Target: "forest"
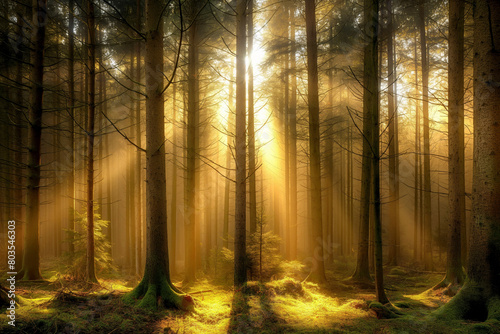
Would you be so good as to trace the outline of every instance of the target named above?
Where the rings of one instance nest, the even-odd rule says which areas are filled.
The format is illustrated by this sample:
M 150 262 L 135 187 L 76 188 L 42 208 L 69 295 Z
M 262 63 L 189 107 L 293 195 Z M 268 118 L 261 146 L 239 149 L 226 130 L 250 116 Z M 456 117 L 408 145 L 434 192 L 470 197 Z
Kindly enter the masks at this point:
M 1 333 L 358 333 L 500 333 L 500 0 L 0 0 L 0 295 Z

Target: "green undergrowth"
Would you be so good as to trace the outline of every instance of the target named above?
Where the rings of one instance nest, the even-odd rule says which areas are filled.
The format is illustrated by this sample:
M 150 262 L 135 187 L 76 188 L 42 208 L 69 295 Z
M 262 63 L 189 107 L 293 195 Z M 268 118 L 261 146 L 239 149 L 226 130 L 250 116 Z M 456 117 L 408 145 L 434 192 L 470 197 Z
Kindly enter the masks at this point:
M 346 281 L 341 270 L 328 270 L 328 284 L 320 286 L 290 277 L 285 277 L 261 283 L 253 280 L 236 292 L 231 286 L 214 284 L 208 279 L 202 279 L 188 287 L 179 287 L 194 298 L 195 308 L 193 312 L 162 308 L 152 311 L 126 305 L 122 297 L 136 284 L 114 278 L 100 279 L 100 285 L 86 284 L 45 272 L 46 282 L 19 282 L 16 286 L 20 302 L 16 311 L 16 327 L 9 326 L 5 318 L 0 324 L 0 333 L 228 333 L 438 333 L 500 333 L 500 322 L 495 318 L 486 322 L 442 319 L 431 316 L 434 311 L 449 301 L 449 297 L 433 295 L 425 292 L 442 278 L 442 274 L 417 273 L 401 267 L 386 270 L 387 293 L 398 316 L 391 319 L 377 319 L 375 296 L 372 288 L 361 288 Z

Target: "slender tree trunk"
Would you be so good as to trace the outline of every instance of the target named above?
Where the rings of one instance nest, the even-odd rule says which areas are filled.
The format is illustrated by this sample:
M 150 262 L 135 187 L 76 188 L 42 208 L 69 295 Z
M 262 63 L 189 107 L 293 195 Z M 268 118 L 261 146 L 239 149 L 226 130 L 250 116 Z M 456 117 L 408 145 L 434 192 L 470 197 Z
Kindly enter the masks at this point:
M 171 235 L 170 242 L 171 240 L 170 257 L 170 270 L 172 275 L 176 275 L 176 250 L 177 244 L 176 240 L 177 230 L 177 121 L 176 92 L 177 84 L 173 84 L 172 99 L 172 117 L 173 121 L 172 140 L 173 144 L 172 155 L 172 193 L 171 216 Z
M 424 162 L 424 196 L 423 200 L 424 208 L 424 245 L 425 249 L 424 256 L 424 266 L 425 270 L 432 270 L 433 268 L 432 236 L 431 203 L 431 190 L 430 167 L 430 147 L 428 95 L 429 70 L 427 58 L 427 52 L 425 18 L 425 11 L 424 0 L 419 0 L 419 8 L 418 6 L 419 18 L 418 23 L 420 34 L 421 60 L 422 70 L 422 89 L 423 111 L 423 122 L 424 154 L 423 158 Z
M 95 134 L 94 129 L 95 107 L 95 31 L 95 20 L 93 0 L 88 0 L 87 24 L 88 32 L 88 60 L 89 82 L 88 116 L 87 139 L 88 144 L 87 147 L 87 236 L 86 269 L 86 277 L 87 281 L 98 283 L 95 272 L 95 252 L 94 229 L 94 144 Z
M 23 190 L 24 186 L 22 165 L 24 164 L 23 150 L 25 143 L 24 133 L 23 129 L 26 125 L 25 119 L 22 108 L 23 102 L 23 89 L 18 86 L 15 99 L 17 106 L 15 110 L 15 117 L 14 146 L 15 151 L 14 158 L 18 165 L 15 170 L 14 183 L 15 181 L 14 202 L 16 204 L 14 216 L 16 223 L 16 232 L 17 236 L 16 245 L 17 258 L 16 265 L 16 272 L 20 273 L 23 266 L 24 240 L 25 229 L 24 198 Z M 18 28 L 17 33 L 17 37 L 21 42 L 18 47 L 18 51 L 16 58 L 20 60 L 16 65 L 16 83 L 23 84 L 23 61 L 26 61 L 26 50 L 25 46 L 27 42 L 23 37 L 23 30 L 25 26 L 25 21 L 22 13 L 26 14 L 29 10 L 22 8 L 20 3 L 18 6 L 17 19 Z
M 45 40 L 45 33 L 46 23 L 48 19 L 47 14 L 47 0 L 33 0 L 32 6 L 33 16 L 31 60 L 32 65 L 30 98 L 28 138 L 28 174 L 26 212 L 25 249 L 23 256 L 23 268 L 21 272 L 24 280 L 36 280 L 41 279 L 40 266 L 39 238 L 40 178 L 41 156 L 41 141 L 43 108 L 42 104 L 43 94 L 43 77 L 44 71 L 43 67 Z
M 324 268 L 324 258 L 323 245 L 322 222 L 321 183 L 320 138 L 320 131 L 318 85 L 317 50 L 316 28 L 315 7 L 315 0 L 305 0 L 307 52 L 308 88 L 309 130 L 310 168 L 311 190 L 311 204 L 313 240 L 314 243 L 311 252 L 313 264 L 312 265 L 311 279 L 318 282 L 325 282 L 326 278 Z
M 187 174 L 186 178 L 185 237 L 185 282 L 190 283 L 195 281 L 196 270 L 197 266 L 196 256 L 198 243 L 197 244 L 196 226 L 198 218 L 197 195 L 196 195 L 199 190 L 196 173 L 200 171 L 197 168 L 197 156 L 198 151 L 197 142 L 198 115 L 199 109 L 199 93 L 197 89 L 198 71 L 198 44 L 197 37 L 198 23 L 195 17 L 197 9 L 193 8 L 191 13 L 194 20 L 189 30 L 188 73 L 188 109 L 187 132 Z
M 392 0 L 386 0 L 387 20 L 387 30 L 388 34 L 387 38 L 388 78 L 388 92 L 387 96 L 388 100 L 389 132 L 389 196 L 390 240 L 388 264 L 394 266 L 399 265 L 398 250 L 398 241 L 399 219 L 398 214 L 399 198 L 399 168 L 397 164 L 397 159 L 398 145 L 396 131 L 397 133 L 397 113 L 395 101 L 396 97 L 394 93 L 394 87 L 396 83 L 394 60 L 394 47 L 393 45 L 394 33 L 392 7 Z
M 460 0 L 450 0 L 449 7 L 449 39 L 448 84 L 448 142 L 449 160 L 448 183 L 448 220 L 449 224 L 448 235 L 448 248 L 446 270 L 446 276 L 437 286 L 445 286 L 449 284 L 463 284 L 465 277 L 462 267 L 461 233 L 462 227 L 465 223 L 465 177 L 464 154 L 464 2 Z
M 141 178 L 142 153 L 140 150 L 136 150 L 135 167 L 136 200 L 137 204 L 136 207 L 135 230 L 136 237 L 135 258 L 135 272 L 140 273 L 142 269 L 142 228 L 143 224 L 142 215 L 142 176 Z M 136 94 L 135 117 L 135 141 L 138 146 L 142 148 L 141 127 L 141 108 L 140 95 Z M 135 75 L 136 89 L 139 89 L 139 84 L 141 81 L 141 41 L 137 41 L 135 45 L 136 63 L 135 68 L 136 72 Z M 136 11 L 137 19 L 136 26 L 139 30 L 141 26 L 142 9 L 141 0 L 136 0 Z M 175 241 L 175 234 L 173 234 L 173 238 Z
M 249 0 L 248 3 L 247 13 L 248 37 L 248 47 L 247 51 L 249 60 L 247 77 L 248 83 L 248 148 L 249 188 L 249 212 L 250 234 L 257 232 L 257 211 L 256 188 L 256 172 L 255 135 L 254 99 L 253 66 L 252 60 L 254 25 L 253 20 L 254 0 Z
M 419 260 L 419 244 L 418 240 L 419 232 L 419 201 L 420 197 L 419 184 L 419 172 L 420 158 L 419 154 L 420 132 L 420 103 L 417 98 L 415 101 L 415 123 L 414 164 L 414 211 L 413 250 L 413 263 L 416 264 Z M 417 35 L 415 32 L 414 44 L 415 50 L 414 48 L 415 86 L 415 99 L 418 95 L 419 90 L 418 87 L 418 65 L 417 61 L 418 57 L 417 44 Z
M 371 138 L 364 134 L 366 138 L 371 141 L 372 173 L 372 186 L 374 227 L 374 245 L 375 259 L 374 263 L 375 273 L 375 284 L 377 301 L 383 304 L 390 302 L 385 294 L 383 282 L 382 255 L 382 234 L 381 219 L 380 186 L 380 174 L 379 167 L 380 163 L 379 142 L 379 104 L 378 62 L 378 14 L 379 4 L 378 0 L 364 0 L 364 15 L 365 33 L 368 39 L 364 51 L 364 68 L 363 85 L 365 88 L 363 92 L 363 106 L 364 112 L 369 118 L 370 127 L 372 128 L 371 134 Z M 365 117 L 364 121 L 368 121 Z
M 289 145 L 290 191 L 289 195 L 290 211 L 290 219 L 289 223 L 290 235 L 290 260 L 295 260 L 297 257 L 297 114 L 297 87 L 296 64 L 296 47 L 297 49 L 295 38 L 295 6 L 292 1 L 289 9 L 290 25 L 290 63 L 291 87 L 288 119 L 289 127 Z
M 223 247 L 228 249 L 229 245 L 229 219 L 230 193 L 231 183 L 230 176 L 231 178 L 232 145 L 231 136 L 227 135 L 226 165 L 226 174 L 224 196 L 223 231 Z M 231 75 L 229 85 L 229 107 L 227 127 L 227 134 L 231 133 L 234 121 L 234 77 L 234 72 L 235 71 L 231 70 Z M 231 64 L 231 69 L 235 68 L 234 67 L 234 60 Z
M 236 15 L 236 133 L 235 144 L 236 166 L 236 185 L 235 208 L 235 224 L 234 283 L 234 287 L 240 287 L 247 282 L 246 247 L 246 145 L 246 114 L 245 105 L 246 99 L 245 66 L 246 44 L 246 0 L 237 0 Z

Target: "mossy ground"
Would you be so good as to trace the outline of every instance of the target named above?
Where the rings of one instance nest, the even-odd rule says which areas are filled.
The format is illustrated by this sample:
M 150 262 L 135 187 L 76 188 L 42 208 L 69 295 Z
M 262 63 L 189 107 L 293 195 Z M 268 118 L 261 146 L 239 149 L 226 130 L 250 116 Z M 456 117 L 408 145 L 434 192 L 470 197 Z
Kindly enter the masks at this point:
M 39 283 L 16 282 L 17 294 L 23 298 L 16 311 L 16 327 L 8 326 L 6 316 L 0 323 L 0 333 L 223 333 L 500 333 L 500 321 L 483 322 L 440 320 L 430 316 L 433 311 L 448 301 L 450 297 L 424 292 L 442 279 L 442 274 L 414 272 L 406 268 L 387 269 L 386 281 L 387 293 L 393 304 L 402 315 L 394 319 L 377 319 L 375 312 L 368 306 L 376 298 L 372 289 L 358 287 L 345 280 L 348 276 L 344 268 L 338 265 L 336 270 L 327 271 L 329 285 L 319 286 L 307 282 L 303 283 L 291 278 L 285 278 L 265 283 L 251 282 L 244 288 L 236 292 L 230 287 L 212 284 L 209 279 L 202 279 L 185 291 L 192 294 L 197 309 L 191 312 L 161 308 L 155 312 L 124 304 L 122 296 L 138 284 L 137 280 L 124 281 L 116 278 L 100 279 L 100 286 L 76 283 L 45 271 L 46 282 Z

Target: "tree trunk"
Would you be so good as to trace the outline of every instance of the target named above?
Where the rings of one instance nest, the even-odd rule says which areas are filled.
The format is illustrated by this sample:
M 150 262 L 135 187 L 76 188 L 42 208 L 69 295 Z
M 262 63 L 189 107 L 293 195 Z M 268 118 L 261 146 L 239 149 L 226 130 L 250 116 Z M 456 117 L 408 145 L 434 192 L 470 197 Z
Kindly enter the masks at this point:
M 388 91 L 387 96 L 388 100 L 389 144 L 389 212 L 390 226 L 389 230 L 390 240 L 388 264 L 394 266 L 399 265 L 398 250 L 399 212 L 398 208 L 399 204 L 399 168 L 397 162 L 398 145 L 397 138 L 397 113 L 395 100 L 394 87 L 396 83 L 394 59 L 394 48 L 393 44 L 394 34 L 392 6 L 392 0 L 386 0 L 387 20 L 387 36 L 388 80 Z
M 142 228 L 143 224 L 142 215 L 142 179 L 141 175 L 142 153 L 139 149 L 136 150 L 135 169 L 136 199 L 136 212 L 135 227 L 136 241 L 135 256 L 136 262 L 135 264 L 136 268 L 135 272 L 139 274 L 142 269 Z M 136 95 L 135 118 L 135 141 L 137 146 L 142 147 L 141 128 L 141 109 L 140 96 Z M 139 84 L 141 81 L 141 41 L 137 41 L 135 44 L 136 62 L 135 68 L 136 72 L 135 75 L 136 89 L 139 89 Z M 141 28 L 141 16 L 142 10 L 141 5 L 141 1 L 137 0 L 136 5 L 136 12 L 137 18 L 136 27 Z M 175 233 L 174 235 L 173 234 L 175 240 Z
M 230 191 L 231 185 L 232 183 L 230 179 L 231 175 L 232 148 L 231 150 L 232 143 L 230 133 L 232 133 L 232 129 L 234 121 L 234 89 L 234 72 L 235 71 L 231 70 L 231 75 L 229 85 L 229 107 L 226 132 L 228 133 L 227 137 L 226 160 L 226 168 L 224 198 L 223 228 L 223 247 L 228 249 L 229 245 L 229 233 Z M 231 63 L 231 69 L 235 68 L 233 60 Z
M 450 302 L 437 311 L 437 315 L 441 317 L 467 319 L 479 321 L 492 320 L 500 320 L 500 259 L 498 255 L 500 251 L 500 185 L 500 148 L 498 144 L 500 140 L 500 114 L 497 109 L 500 104 L 500 90 L 498 84 L 500 80 L 500 54 L 497 49 L 500 44 L 500 5 L 499 1 L 476 0 L 474 10 L 474 75 L 474 133 L 472 213 L 471 239 L 467 269 L 467 279 L 462 289 Z
M 94 129 L 95 107 L 95 47 L 96 43 L 95 36 L 95 21 L 93 0 L 88 0 L 87 26 L 88 30 L 88 63 L 89 83 L 87 137 L 87 214 L 87 236 L 86 269 L 86 281 L 98 283 L 95 272 L 95 253 L 94 230 L 94 140 L 95 136 Z
M 461 228 L 465 221 L 465 178 L 464 155 L 464 2 L 459 0 L 450 0 L 449 7 L 449 38 L 448 85 L 448 145 L 449 157 L 448 188 L 449 192 L 448 197 L 448 220 L 449 224 L 448 237 L 448 249 L 446 269 L 446 277 L 435 287 L 443 287 L 452 284 L 462 284 L 465 279 L 461 259 Z
M 249 163 L 248 161 L 249 175 L 249 216 L 250 234 L 257 232 L 257 211 L 256 188 L 256 169 L 255 139 L 254 94 L 252 53 L 253 53 L 253 43 L 254 25 L 253 20 L 254 0 L 249 0 L 248 3 L 247 13 L 248 37 L 248 48 L 247 50 L 249 62 L 247 75 L 248 79 L 248 155 Z
M 315 6 L 315 0 L 305 0 L 306 26 L 307 52 L 308 88 L 309 130 L 310 168 L 311 192 L 311 203 L 313 244 L 310 250 L 312 258 L 312 263 L 311 280 L 318 282 L 325 282 L 326 278 L 324 268 L 324 261 L 322 223 L 321 182 L 320 140 L 320 131 L 318 86 L 317 49 L 316 29 Z
M 134 290 L 125 296 L 125 301 L 132 301 L 137 298 L 142 298 L 139 307 L 156 308 L 159 304 L 169 307 L 176 307 L 182 309 L 191 309 L 194 305 L 191 296 L 182 296 L 171 283 L 169 269 L 168 244 L 165 157 L 165 145 L 163 88 L 163 25 L 160 24 L 163 5 L 161 1 L 146 0 L 146 50 L 145 57 L 146 79 L 146 204 L 147 230 L 146 257 L 145 273 L 142 280 Z
M 196 229 L 198 211 L 196 195 L 199 190 L 196 173 L 200 172 L 197 168 L 197 155 L 198 151 L 197 142 L 198 144 L 197 136 L 199 105 L 199 93 L 197 89 L 198 71 L 198 30 L 198 23 L 196 17 L 196 7 L 193 1 L 192 16 L 194 20 L 191 25 L 189 30 L 188 73 L 188 105 L 187 128 L 187 153 L 186 186 L 185 190 L 186 194 L 185 219 L 185 275 L 184 282 L 191 283 L 195 281 L 196 270 L 197 266 L 196 257 L 198 243 Z
M 238 0 L 236 10 L 236 136 L 235 140 L 236 170 L 235 222 L 235 229 L 234 276 L 234 287 L 241 287 L 247 280 L 246 249 L 246 116 L 245 105 L 246 101 L 245 92 L 246 88 L 245 77 L 246 33 L 246 0 Z
M 290 191 L 289 195 L 290 211 L 289 221 L 290 237 L 290 260 L 295 260 L 297 257 L 297 127 L 297 87 L 296 64 L 296 53 L 295 30 L 295 6 L 292 1 L 289 9 L 290 25 L 290 63 L 291 87 L 288 119 L 289 127 L 289 145 Z
M 42 119 L 43 111 L 42 107 L 43 91 L 43 77 L 44 71 L 43 67 L 44 55 L 46 22 L 47 22 L 47 0 L 33 0 L 33 25 L 31 57 L 32 68 L 31 75 L 31 80 L 32 84 L 30 92 L 30 98 L 28 138 L 28 174 L 26 212 L 25 249 L 23 256 L 23 268 L 21 272 L 24 280 L 38 280 L 42 278 L 40 271 L 39 232 L 40 185 L 41 147 Z
M 423 111 L 423 128 L 424 154 L 423 158 L 424 162 L 424 188 L 423 186 L 424 196 L 423 200 L 424 208 L 424 245 L 425 249 L 424 254 L 424 270 L 433 270 L 433 264 L 432 237 L 431 204 L 430 152 L 430 136 L 428 98 L 429 66 L 428 67 L 427 53 L 425 15 L 425 11 L 424 0 L 420 0 L 418 10 L 418 23 L 420 34 L 421 60 L 422 72 L 422 89 Z

